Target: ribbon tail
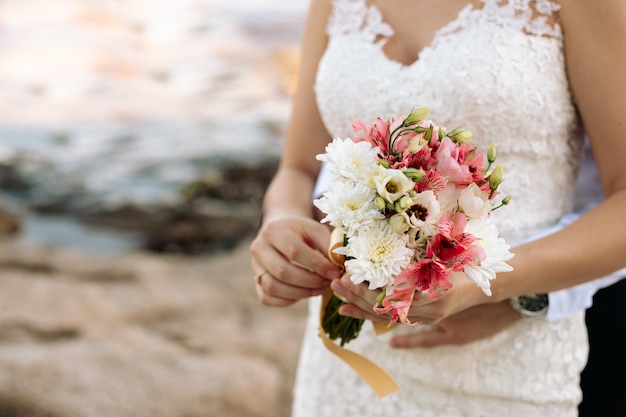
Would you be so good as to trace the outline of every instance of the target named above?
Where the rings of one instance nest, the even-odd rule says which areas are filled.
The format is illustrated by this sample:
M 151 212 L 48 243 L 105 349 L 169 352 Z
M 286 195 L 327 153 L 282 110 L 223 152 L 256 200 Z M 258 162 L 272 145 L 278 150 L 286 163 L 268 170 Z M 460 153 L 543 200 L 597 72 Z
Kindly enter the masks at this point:
M 381 335 L 386 333 L 392 330 L 397 327 L 398 323 L 390 323 L 392 324 L 381 322 L 372 322 L 376 335 Z
M 320 324 L 320 336 L 327 349 L 334 354 L 352 368 L 372 389 L 379 398 L 384 397 L 398 391 L 399 387 L 395 381 L 381 368 L 370 360 L 359 354 L 344 348 L 334 343 L 327 335 L 322 328 Z M 320 322 L 323 323 L 325 307 L 333 296 L 332 290 L 327 289 L 322 296 L 322 303 L 320 313 Z

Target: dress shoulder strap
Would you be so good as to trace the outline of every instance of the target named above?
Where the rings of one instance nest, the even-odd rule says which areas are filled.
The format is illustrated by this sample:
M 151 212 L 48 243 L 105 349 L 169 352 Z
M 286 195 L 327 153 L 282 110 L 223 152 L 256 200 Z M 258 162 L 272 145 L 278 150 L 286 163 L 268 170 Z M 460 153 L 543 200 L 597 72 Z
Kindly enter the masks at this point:
M 493 19 L 511 22 L 515 21 L 521 30 L 533 35 L 561 38 L 561 29 L 558 22 L 558 12 L 561 6 L 556 2 L 552 0 L 482 0 L 484 14 Z
M 327 34 L 331 37 L 350 34 L 352 35 L 357 34 L 365 37 L 368 41 L 372 42 L 381 36 L 388 37 L 393 35 L 393 31 L 390 26 L 383 21 L 382 16 L 377 8 L 369 6 L 366 0 L 331 0 L 332 10 L 326 29 Z

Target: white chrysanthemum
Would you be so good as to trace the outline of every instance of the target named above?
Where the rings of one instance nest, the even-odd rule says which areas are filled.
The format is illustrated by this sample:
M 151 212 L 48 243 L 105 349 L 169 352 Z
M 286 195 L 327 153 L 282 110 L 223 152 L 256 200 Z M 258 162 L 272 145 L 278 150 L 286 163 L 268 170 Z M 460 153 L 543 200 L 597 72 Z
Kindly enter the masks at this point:
M 427 190 L 417 194 L 412 199 L 412 206 L 403 213 L 412 228 L 416 228 L 419 230 L 422 237 L 434 235 L 437 231 L 437 225 L 440 219 L 441 213 L 440 206 L 435 193 L 431 190 Z
M 362 230 L 348 241 L 347 255 L 352 258 L 347 260 L 345 264 L 347 270 L 351 275 L 352 282 L 356 284 L 363 282 L 369 282 L 369 289 L 383 288 L 392 284 L 395 277 L 403 270 L 409 266 L 414 251 L 406 246 L 408 238 L 406 234 L 398 234 L 384 221 L 380 221 L 372 227 Z
M 492 206 L 488 197 L 487 193 L 483 192 L 475 183 L 471 183 L 468 187 L 464 189 L 460 192 L 458 200 L 459 208 L 468 218 L 476 219 L 477 218 L 483 218 L 488 216 L 492 208 Z
M 333 182 L 329 184 L 329 188 L 322 198 L 314 200 L 314 205 L 320 209 L 327 216 L 321 221 L 330 223 L 333 227 L 340 228 L 350 237 L 359 229 L 371 226 L 378 219 L 383 219 L 384 216 L 373 202 L 377 192 L 362 183 L 342 182 Z
M 316 159 L 326 162 L 329 171 L 344 178 L 357 182 L 363 180 L 365 172 L 378 163 L 378 149 L 372 147 L 370 143 L 366 142 L 355 142 L 348 138 L 346 139 L 336 138 L 325 147 L 326 153 L 317 155 Z
M 496 226 L 488 219 L 483 218 L 469 220 L 464 231 L 470 233 L 478 238 L 477 244 L 485 250 L 486 254 L 486 259 L 476 266 L 465 266 L 464 271 L 468 277 L 474 281 L 483 291 L 486 295 L 491 296 L 490 281 L 496 277 L 496 273 L 511 271 L 513 268 L 505 262 L 512 258 L 513 254 L 509 251 L 510 247 L 503 238 L 499 237 L 499 233 Z

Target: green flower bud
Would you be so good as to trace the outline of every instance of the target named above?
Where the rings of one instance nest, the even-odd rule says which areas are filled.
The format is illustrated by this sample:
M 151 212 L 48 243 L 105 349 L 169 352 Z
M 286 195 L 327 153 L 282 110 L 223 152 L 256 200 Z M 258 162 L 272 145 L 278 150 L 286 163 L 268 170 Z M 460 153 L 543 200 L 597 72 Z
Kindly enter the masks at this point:
M 403 126 L 409 126 L 414 125 L 425 119 L 429 113 L 429 109 L 425 107 L 420 107 L 412 110 L 410 114 L 403 120 Z
M 389 169 L 391 166 L 388 161 L 381 159 L 378 160 L 378 161 L 380 165 L 384 167 L 385 168 Z
M 387 207 L 387 204 L 384 198 L 377 194 L 374 199 L 374 203 L 378 209 L 383 210 Z
M 407 168 L 404 172 L 405 175 L 409 178 L 415 182 L 418 182 L 424 179 L 425 175 L 425 173 L 423 169 L 411 168 Z
M 375 301 L 375 305 L 379 307 L 383 307 L 382 306 L 383 299 L 386 297 L 386 288 L 383 287 L 381 292 L 378 295 Z
M 432 123 L 426 132 L 424 138 L 428 141 L 430 142 L 432 138 L 434 130 L 434 125 L 433 127 Z
M 404 196 L 400 198 L 398 202 L 399 206 L 401 209 L 401 211 L 403 211 L 412 206 L 413 202 L 411 197 L 408 195 L 404 195 Z
M 390 217 L 388 221 L 390 226 L 398 233 L 404 233 L 409 230 L 410 226 L 406 219 L 403 215 L 398 213 Z
M 496 154 L 497 156 L 495 144 L 494 145 L 493 143 L 489 145 L 487 152 L 487 159 L 489 163 L 493 163 L 496 159 Z
M 504 206 L 508 205 L 511 199 L 511 196 L 508 196 L 503 199 L 502 200 L 499 205 L 493 208 L 492 211 L 494 211 Z
M 451 132 L 446 135 L 456 143 L 458 143 L 462 144 L 468 141 L 473 138 L 473 133 L 470 131 L 466 129 L 462 128 L 459 128 L 455 129 Z
M 490 175 L 489 178 L 489 182 L 491 190 L 495 190 L 501 183 L 503 180 L 503 169 L 502 165 L 497 165 L 493 170 Z

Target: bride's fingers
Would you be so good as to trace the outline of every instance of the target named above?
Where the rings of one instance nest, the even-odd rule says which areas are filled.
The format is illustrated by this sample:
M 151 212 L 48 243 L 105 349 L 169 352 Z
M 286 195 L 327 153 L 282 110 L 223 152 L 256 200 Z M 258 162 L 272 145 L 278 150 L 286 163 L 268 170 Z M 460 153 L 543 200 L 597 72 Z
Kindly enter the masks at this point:
M 336 294 L 345 301 L 355 305 L 367 311 L 373 311 L 373 308 L 380 290 L 369 290 L 366 284 L 354 284 L 350 281 L 350 277 L 346 275 L 340 279 L 332 282 L 331 287 Z
M 282 255 L 289 263 L 297 265 L 329 280 L 338 279 L 341 274 L 340 268 L 331 262 L 327 257 L 318 247 L 324 245 L 326 251 L 328 242 L 328 230 L 323 226 L 317 224 L 313 231 L 307 230 L 312 235 L 310 239 L 306 239 L 301 236 L 296 236 L 286 231 L 278 225 L 270 224 L 265 232 L 274 246 L 276 251 Z
M 369 290 L 366 284 L 360 284 L 356 285 L 350 282 L 349 277 L 344 276 L 340 280 L 336 280 L 331 283 L 331 287 L 337 296 L 338 296 L 348 303 L 339 308 L 340 314 L 360 319 L 365 319 L 375 321 L 389 322 L 391 319 L 391 314 L 380 314 L 374 311 L 374 307 L 378 294 L 380 294 L 380 290 Z
M 359 319 L 383 322 L 390 322 L 390 316 L 386 315 L 381 315 L 377 314 L 371 310 L 365 310 L 353 304 L 344 304 L 339 309 L 339 314 Z
M 321 294 L 329 285 L 330 281 L 298 266 L 289 263 L 270 246 L 260 243 L 255 246 L 251 263 L 255 279 L 257 295 L 262 304 L 270 306 L 285 306 L 290 305 L 303 298 Z
M 266 270 L 255 277 L 256 285 L 257 295 L 262 304 L 275 307 L 286 306 L 293 304 L 299 300 L 314 295 L 320 295 L 325 289 L 312 289 L 297 287 L 283 283 L 272 276 Z
M 391 313 L 380 314 L 376 313 L 373 309 L 381 290 L 369 290 L 366 284 L 360 284 L 356 285 L 351 282 L 349 277 L 345 276 L 340 279 L 332 282 L 331 287 L 337 296 L 350 304 L 341 307 L 340 314 L 356 318 L 367 319 L 377 321 L 391 321 Z M 436 303 L 436 299 L 429 298 L 427 294 L 416 294 L 413 302 L 408 314 L 408 320 L 413 323 L 434 324 L 442 319 L 442 315 L 440 311 L 440 306 Z
M 329 280 L 306 268 L 305 266 L 289 263 L 277 253 L 267 256 L 267 272 L 275 279 L 287 285 L 311 289 L 327 288 L 330 284 Z
M 330 282 L 328 279 L 313 272 L 303 265 L 298 265 L 287 261 L 283 256 L 267 243 L 259 242 L 251 250 L 253 257 L 253 269 L 255 275 L 264 271 L 268 272 L 270 276 L 285 284 L 292 286 L 312 289 L 327 288 Z

